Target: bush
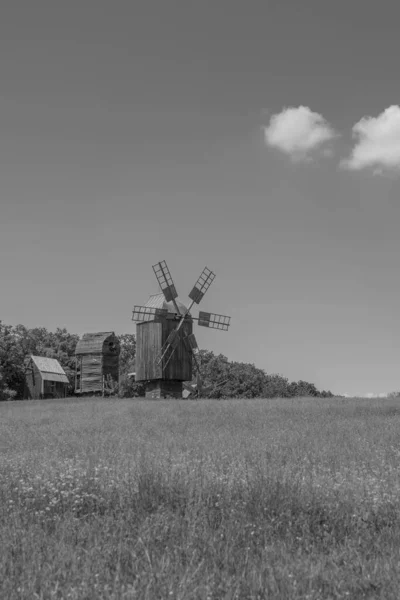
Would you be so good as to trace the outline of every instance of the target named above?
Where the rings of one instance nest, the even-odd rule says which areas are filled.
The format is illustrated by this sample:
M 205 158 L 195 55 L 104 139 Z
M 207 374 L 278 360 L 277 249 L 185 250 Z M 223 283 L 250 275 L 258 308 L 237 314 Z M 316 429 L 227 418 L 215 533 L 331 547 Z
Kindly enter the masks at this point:
M 2 374 L 0 372 L 0 401 L 7 401 L 12 400 L 16 397 L 16 392 L 8 387 L 8 386 L 4 379 Z

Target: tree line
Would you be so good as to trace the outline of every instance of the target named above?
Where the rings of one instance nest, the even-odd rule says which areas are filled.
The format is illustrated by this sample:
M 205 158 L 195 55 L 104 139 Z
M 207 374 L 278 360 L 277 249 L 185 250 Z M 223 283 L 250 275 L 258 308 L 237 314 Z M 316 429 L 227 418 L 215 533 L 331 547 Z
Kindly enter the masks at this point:
M 80 336 L 68 332 L 65 328 L 59 328 L 54 332 L 50 332 L 44 327 L 30 329 L 22 325 L 13 326 L 3 324 L 0 320 L 0 400 L 23 399 L 27 362 L 30 355 L 42 356 L 57 359 L 66 372 L 70 383 L 68 393 L 74 395 L 75 349 Z M 230 361 L 222 354 L 217 355 L 208 350 L 201 350 L 196 360 L 200 364 L 203 383 L 207 390 L 207 396 L 213 398 L 262 398 L 307 396 L 318 397 L 333 397 L 330 391 L 319 391 L 314 384 L 304 381 L 290 381 L 280 374 L 270 374 L 250 363 Z M 120 361 L 120 378 L 117 392 L 120 397 L 139 397 L 144 395 L 144 386 L 141 382 L 136 383 L 133 374 L 135 370 L 136 340 L 134 333 L 118 335 L 121 346 Z

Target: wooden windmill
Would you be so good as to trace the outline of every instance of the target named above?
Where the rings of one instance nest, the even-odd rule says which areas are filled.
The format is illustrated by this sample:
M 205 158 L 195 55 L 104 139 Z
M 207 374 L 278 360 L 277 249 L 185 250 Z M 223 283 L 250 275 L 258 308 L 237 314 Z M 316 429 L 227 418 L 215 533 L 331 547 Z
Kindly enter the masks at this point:
M 213 313 L 199 311 L 199 317 L 193 317 L 190 312 L 194 304 L 199 304 L 215 278 L 215 274 L 206 266 L 189 294 L 190 302 L 188 307 L 179 301 L 176 289 L 166 262 L 162 261 L 152 266 L 162 293 L 151 296 L 144 306 L 134 306 L 132 320 L 136 321 L 136 367 L 135 380 L 146 382 L 146 398 L 182 397 L 183 382 L 192 380 L 193 362 L 197 371 L 198 386 L 201 387 L 200 365 L 197 358 L 198 350 L 197 342 L 193 330 L 193 322 L 197 321 L 199 326 L 207 327 L 227 331 L 230 324 L 230 317 Z

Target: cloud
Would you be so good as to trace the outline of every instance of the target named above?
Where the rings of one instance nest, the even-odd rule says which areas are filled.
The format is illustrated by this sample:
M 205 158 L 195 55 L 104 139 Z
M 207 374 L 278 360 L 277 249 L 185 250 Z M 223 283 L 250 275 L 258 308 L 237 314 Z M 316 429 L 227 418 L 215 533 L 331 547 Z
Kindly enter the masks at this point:
M 296 108 L 292 107 L 285 108 L 279 113 L 272 115 L 268 126 L 265 130 L 265 141 L 268 146 L 278 149 L 287 154 L 294 160 L 310 160 L 310 153 L 315 150 L 319 149 L 322 145 L 334 139 L 337 135 L 327 121 L 319 114 L 304 106 L 300 106 Z M 325 156 L 331 154 L 330 150 L 325 147 L 324 152 Z
M 342 167 L 352 170 L 360 170 L 369 167 L 373 169 L 374 174 L 381 174 L 388 170 L 400 170 L 400 106 L 396 105 L 392 105 L 376 117 L 364 117 L 352 127 L 353 137 L 357 140 L 349 158 L 341 162 Z

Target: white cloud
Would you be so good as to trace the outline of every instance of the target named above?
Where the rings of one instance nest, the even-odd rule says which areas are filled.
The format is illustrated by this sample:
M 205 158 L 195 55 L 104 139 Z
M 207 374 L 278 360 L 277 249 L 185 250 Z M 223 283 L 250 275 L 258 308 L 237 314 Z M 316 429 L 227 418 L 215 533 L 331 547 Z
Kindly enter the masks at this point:
M 353 170 L 359 170 L 370 167 L 373 168 L 374 174 L 381 174 L 386 170 L 400 170 L 400 106 L 396 105 L 392 105 L 376 117 L 364 117 L 352 127 L 353 136 L 357 141 L 349 158 L 342 161 L 341 165 L 346 168 Z
M 265 130 L 265 141 L 268 146 L 276 148 L 290 156 L 295 160 L 305 160 L 310 159 L 310 153 L 336 137 L 336 133 L 322 115 L 311 111 L 310 107 L 300 106 L 296 108 L 292 107 L 285 108 L 279 113 L 272 115 L 268 126 Z M 330 150 L 325 148 L 325 155 L 331 154 Z

